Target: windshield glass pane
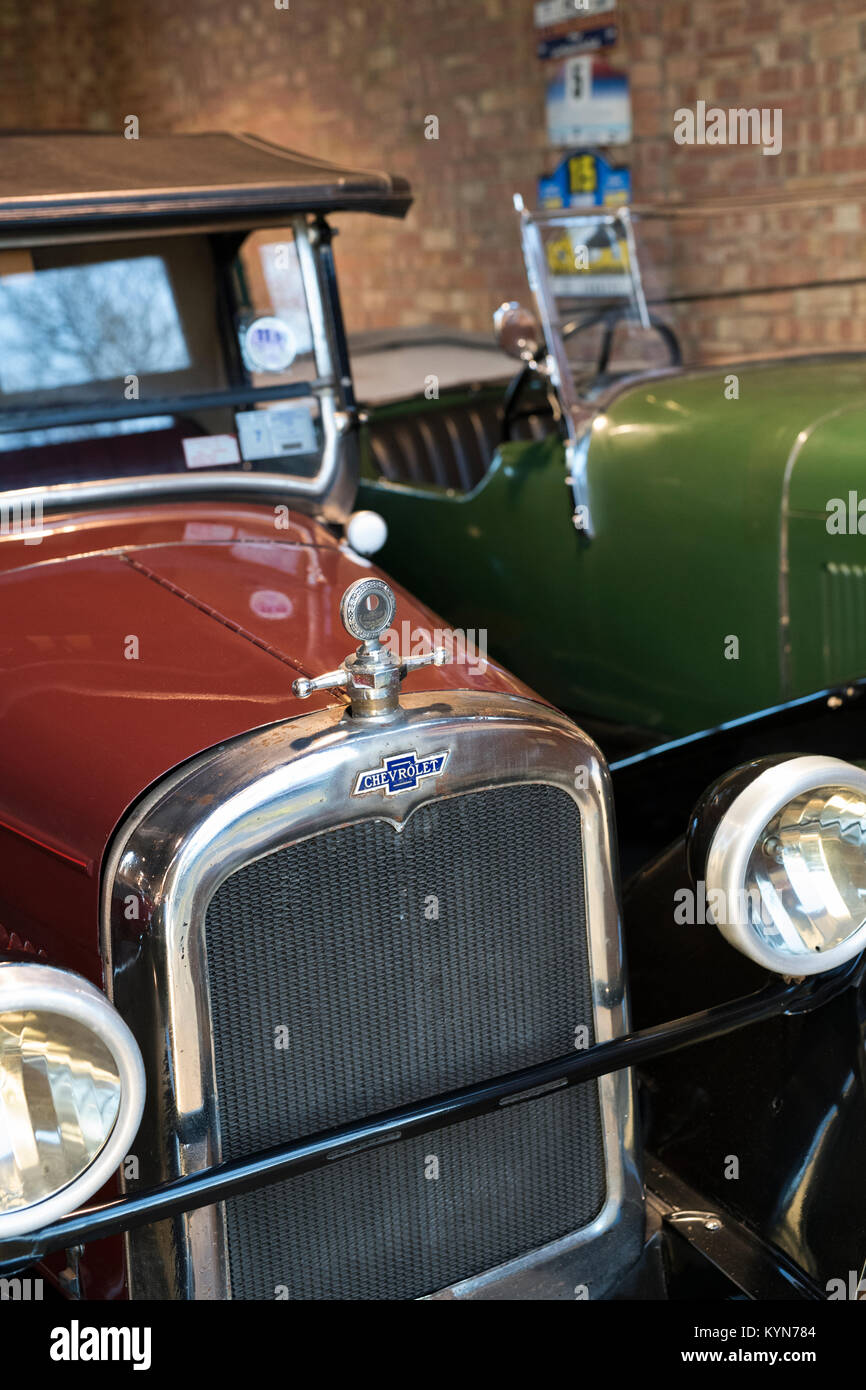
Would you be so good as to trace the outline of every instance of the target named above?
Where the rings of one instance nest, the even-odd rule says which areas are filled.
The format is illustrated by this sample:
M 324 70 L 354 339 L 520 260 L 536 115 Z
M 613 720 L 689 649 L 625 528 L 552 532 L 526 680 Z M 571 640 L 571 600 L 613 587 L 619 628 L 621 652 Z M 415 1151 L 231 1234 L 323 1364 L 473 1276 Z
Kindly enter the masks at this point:
M 587 388 L 602 373 L 619 374 L 668 366 L 680 358 L 685 366 L 746 362 L 751 359 L 866 350 L 866 267 L 863 262 L 866 198 L 860 190 L 841 192 L 684 205 L 632 207 L 633 251 L 613 208 L 534 214 L 541 246 L 540 266 L 555 312 L 561 344 L 579 388 Z M 640 324 L 639 292 L 643 295 L 651 328 Z
M 301 474 L 314 473 L 321 455 L 322 437 L 312 330 L 293 230 L 289 228 L 268 232 L 182 235 L 0 251 L 0 478 L 5 489 L 200 469 L 279 470 Z
M 56 388 L 111 380 L 130 373 L 165 373 L 189 368 L 190 358 L 164 260 L 156 255 L 0 275 L 0 394 L 47 393 Z
M 784 356 L 866 349 L 866 264 L 863 256 L 866 202 L 856 191 L 847 202 L 841 189 L 831 198 L 825 195 L 765 201 L 731 201 L 696 209 L 672 209 L 664 214 L 635 212 L 635 229 L 647 298 L 654 312 L 666 318 L 676 328 L 686 362 L 719 363 L 763 356 Z
M 28 251 L 0 251 L 0 430 L 67 422 L 52 417 L 75 408 L 82 415 L 97 401 L 132 417 L 136 403 L 224 388 L 228 381 L 219 339 L 215 266 L 207 237 L 196 236 L 39 248 Z

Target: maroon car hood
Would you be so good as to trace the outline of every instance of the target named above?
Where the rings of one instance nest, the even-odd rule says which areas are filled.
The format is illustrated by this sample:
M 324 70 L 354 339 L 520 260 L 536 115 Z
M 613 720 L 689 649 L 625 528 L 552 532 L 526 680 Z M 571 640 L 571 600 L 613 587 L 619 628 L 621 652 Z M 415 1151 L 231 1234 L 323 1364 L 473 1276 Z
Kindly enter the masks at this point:
M 350 581 L 374 569 L 308 518 L 292 515 L 288 529 L 276 530 L 271 508 L 200 504 L 59 517 L 39 545 L 26 545 L 21 537 L 0 537 L 0 651 L 3 669 L 0 715 L 0 861 L 5 883 L 0 923 L 47 946 L 45 919 L 34 899 L 34 881 L 68 905 L 72 879 L 78 882 L 92 906 L 102 853 L 119 818 L 149 784 L 201 750 L 248 730 L 332 703 L 341 696 L 328 691 L 302 703 L 291 694 L 292 680 L 338 666 L 353 646 L 339 620 L 339 599 Z M 482 673 L 464 663 L 420 670 L 408 677 L 406 690 L 467 688 L 529 693 L 492 663 Z M 443 625 L 397 587 L 397 628 L 428 631 Z

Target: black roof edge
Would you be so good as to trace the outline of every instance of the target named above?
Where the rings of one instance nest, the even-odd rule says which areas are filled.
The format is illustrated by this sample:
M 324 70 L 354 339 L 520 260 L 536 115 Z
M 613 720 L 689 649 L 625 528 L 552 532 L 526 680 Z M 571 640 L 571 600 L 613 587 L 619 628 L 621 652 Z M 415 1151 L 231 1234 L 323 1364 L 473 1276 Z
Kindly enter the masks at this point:
M 148 135 L 136 140 L 97 132 L 0 132 L 0 239 L 14 233 L 63 234 L 78 228 L 92 232 L 131 227 L 154 231 L 164 226 L 209 227 L 254 225 L 259 218 L 358 211 L 399 218 L 405 216 L 413 199 L 406 179 L 375 170 L 357 169 L 297 153 L 253 135 L 216 133 Z

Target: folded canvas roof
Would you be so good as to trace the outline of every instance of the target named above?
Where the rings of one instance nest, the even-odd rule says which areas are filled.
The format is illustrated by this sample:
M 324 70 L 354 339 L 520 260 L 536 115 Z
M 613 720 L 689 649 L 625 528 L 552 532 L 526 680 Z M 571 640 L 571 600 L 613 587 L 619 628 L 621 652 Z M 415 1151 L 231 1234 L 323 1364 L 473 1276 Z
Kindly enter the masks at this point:
M 37 236 L 67 231 L 125 226 L 156 230 L 165 225 L 239 226 L 302 212 L 324 213 L 353 210 L 400 217 L 406 214 L 412 198 L 405 179 L 372 170 L 354 169 L 303 155 L 251 135 L 222 133 L 149 135 L 127 140 L 122 133 L 0 133 L 0 239 L 27 231 Z

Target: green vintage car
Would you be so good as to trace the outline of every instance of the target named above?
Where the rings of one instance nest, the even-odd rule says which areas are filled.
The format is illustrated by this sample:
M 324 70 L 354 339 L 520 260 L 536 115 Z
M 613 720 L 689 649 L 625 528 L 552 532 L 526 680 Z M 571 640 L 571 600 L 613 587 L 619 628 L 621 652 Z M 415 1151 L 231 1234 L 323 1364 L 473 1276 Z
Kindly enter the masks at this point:
M 866 500 L 863 441 L 866 436 L 866 357 L 855 352 L 743 354 L 732 363 L 700 363 L 700 329 L 714 312 L 753 328 L 755 305 L 769 316 L 778 299 L 716 294 L 653 295 L 636 259 L 642 222 L 622 210 L 599 217 L 623 255 L 618 288 L 609 257 L 594 282 L 586 270 L 563 275 L 563 247 L 582 250 L 588 218 L 569 213 L 530 214 L 521 209 L 524 252 L 544 334 L 516 304 L 499 311 L 500 342 L 524 361 L 515 381 L 479 381 L 466 374 L 462 385 L 369 406 L 360 505 L 385 517 L 389 538 L 376 560 L 459 628 L 481 626 L 493 654 L 593 731 L 610 754 L 625 739 L 650 740 L 685 734 L 837 684 L 866 671 Z M 791 268 L 779 265 L 773 290 L 783 294 Z M 644 224 L 651 247 L 661 228 L 648 217 Z M 834 289 L 820 291 L 832 306 Z

